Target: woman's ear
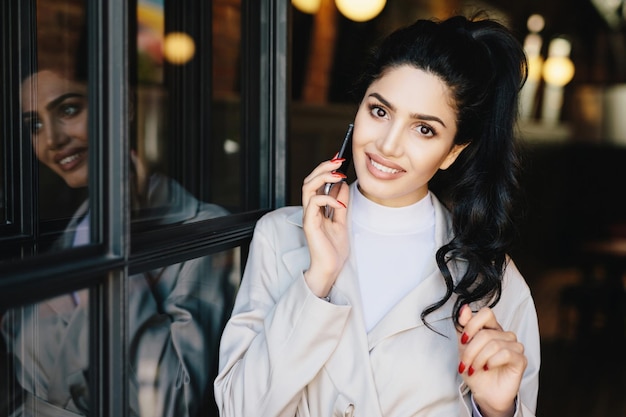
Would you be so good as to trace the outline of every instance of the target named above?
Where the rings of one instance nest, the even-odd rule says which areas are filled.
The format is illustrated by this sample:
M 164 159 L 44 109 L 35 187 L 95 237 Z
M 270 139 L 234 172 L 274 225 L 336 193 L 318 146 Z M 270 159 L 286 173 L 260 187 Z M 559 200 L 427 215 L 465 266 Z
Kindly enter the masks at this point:
M 471 142 L 468 142 L 463 144 L 455 144 L 450 151 L 446 157 L 443 161 L 439 168 L 445 170 L 449 168 L 455 161 L 459 155 Z

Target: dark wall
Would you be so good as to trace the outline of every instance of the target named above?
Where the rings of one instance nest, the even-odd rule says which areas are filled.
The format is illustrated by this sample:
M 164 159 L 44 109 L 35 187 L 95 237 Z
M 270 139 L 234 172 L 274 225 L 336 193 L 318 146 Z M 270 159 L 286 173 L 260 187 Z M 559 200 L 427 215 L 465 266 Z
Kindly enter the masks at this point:
M 626 223 L 626 147 L 607 145 L 575 143 L 527 145 L 524 152 L 522 184 L 526 214 L 520 228 L 521 237 L 516 256 L 529 262 L 540 262 L 546 266 L 575 265 L 579 257 L 581 246 L 588 241 L 618 236 L 626 237 L 623 230 Z

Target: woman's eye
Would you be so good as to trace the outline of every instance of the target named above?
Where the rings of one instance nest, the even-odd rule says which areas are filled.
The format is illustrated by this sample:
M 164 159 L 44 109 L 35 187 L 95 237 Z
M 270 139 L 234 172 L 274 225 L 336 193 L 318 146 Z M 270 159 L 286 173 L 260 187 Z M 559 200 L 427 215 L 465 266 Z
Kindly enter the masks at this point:
M 385 118 L 387 114 L 385 110 L 383 108 L 376 106 L 371 106 L 370 109 L 372 115 L 378 118 Z
M 78 105 L 70 104 L 65 104 L 67 105 L 63 105 L 60 109 L 63 116 L 67 117 L 71 117 L 75 115 L 80 112 L 80 108 Z
M 426 136 L 434 136 L 435 134 L 434 130 L 429 126 L 425 125 L 419 125 L 417 129 L 417 130 L 421 135 Z
M 40 119 L 34 118 L 30 119 L 28 119 L 24 120 L 25 125 L 28 130 L 29 130 L 31 134 L 36 134 L 40 131 L 41 131 L 43 127 L 43 123 Z

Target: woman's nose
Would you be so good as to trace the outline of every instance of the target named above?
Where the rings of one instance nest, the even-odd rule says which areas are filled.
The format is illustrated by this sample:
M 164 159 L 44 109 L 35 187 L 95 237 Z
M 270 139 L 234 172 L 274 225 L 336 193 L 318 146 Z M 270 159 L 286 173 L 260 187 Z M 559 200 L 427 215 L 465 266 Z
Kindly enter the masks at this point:
M 402 130 L 401 126 L 393 124 L 389 127 L 379 139 L 379 147 L 382 153 L 386 155 L 392 156 L 396 156 L 401 152 Z
M 50 149 L 57 149 L 61 148 L 65 145 L 70 141 L 70 136 L 67 131 L 63 123 L 53 123 L 50 127 L 46 132 L 47 137 L 46 140 L 47 144 Z

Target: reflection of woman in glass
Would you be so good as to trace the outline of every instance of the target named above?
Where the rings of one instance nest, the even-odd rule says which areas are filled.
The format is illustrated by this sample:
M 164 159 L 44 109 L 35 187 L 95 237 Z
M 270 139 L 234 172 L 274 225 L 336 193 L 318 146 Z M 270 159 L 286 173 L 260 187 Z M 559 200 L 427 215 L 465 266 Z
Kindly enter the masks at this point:
M 23 118 L 32 135 L 34 149 L 39 161 L 49 167 L 67 183 L 71 188 L 86 187 L 88 180 L 88 167 L 87 158 L 88 148 L 87 125 L 87 88 L 85 83 L 76 82 L 62 76 L 57 71 L 45 70 L 38 73 L 36 77 L 28 80 L 24 83 L 22 96 Z
M 212 407 L 211 382 L 217 366 L 217 343 L 230 308 L 233 291 L 229 273 L 232 263 L 229 255 L 218 254 L 203 257 L 132 276 L 129 280 L 128 306 L 130 345 L 130 407 L 133 415 L 150 416 L 194 416 L 205 413 Z M 84 290 L 33 305 L 9 311 L 2 321 L 2 331 L 15 358 L 17 378 L 25 392 L 23 404 L 14 415 L 68 416 L 89 414 L 88 311 L 88 293 Z M 38 159 L 56 173 L 71 187 L 86 187 L 88 183 L 87 87 L 85 83 L 67 76 L 63 71 L 46 69 L 27 77 L 22 86 L 23 118 L 32 135 L 34 149 Z M 133 201 L 142 203 L 139 209 L 159 208 L 159 213 L 169 222 L 188 223 L 226 215 L 226 211 L 219 206 L 200 202 L 170 178 L 157 174 L 145 174 L 133 154 L 133 163 L 137 163 L 133 180 L 145 184 L 132 189 L 144 191 L 140 199 L 133 195 Z M 89 243 L 89 205 L 87 200 L 71 219 L 56 248 L 60 249 Z M 162 221 L 157 219 L 150 224 L 158 227 Z

